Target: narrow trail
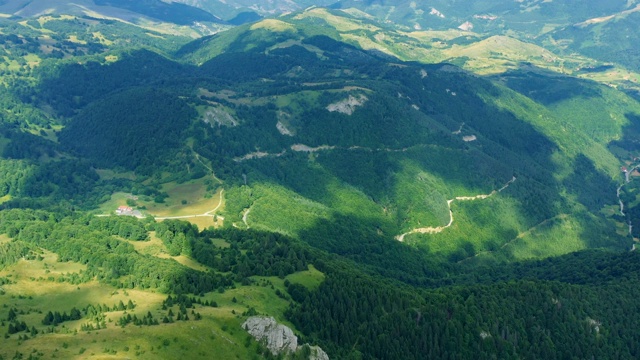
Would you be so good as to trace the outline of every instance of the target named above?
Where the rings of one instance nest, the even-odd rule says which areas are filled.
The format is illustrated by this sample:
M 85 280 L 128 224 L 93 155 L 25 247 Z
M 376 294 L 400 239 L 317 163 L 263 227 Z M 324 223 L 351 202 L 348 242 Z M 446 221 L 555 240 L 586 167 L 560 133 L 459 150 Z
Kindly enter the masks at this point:
M 626 217 L 626 213 L 624 211 L 624 203 L 621 198 L 621 192 L 624 186 L 630 182 L 630 174 L 637 169 L 640 168 L 640 165 L 636 165 L 625 171 L 625 181 L 617 188 L 616 193 L 620 208 L 620 214 Z M 629 218 L 628 227 L 628 232 L 629 236 L 633 239 L 633 235 L 632 231 L 634 226 Z M 634 247 L 632 251 L 636 248 Z
M 405 152 L 413 148 L 439 147 L 438 145 L 430 144 L 418 144 L 403 148 L 373 148 L 354 145 L 349 147 L 344 147 L 329 145 L 324 145 L 313 147 L 303 144 L 295 144 L 290 146 L 290 151 L 297 152 L 316 153 L 314 152 L 337 150 L 357 151 L 378 152 L 388 152 L 390 153 Z M 256 152 L 246 154 L 243 156 L 236 157 L 232 160 L 236 162 L 273 157 L 279 157 L 287 153 L 288 150 L 284 149 L 280 153 Z
M 454 219 L 453 214 L 451 207 L 451 203 L 454 201 L 467 201 L 481 199 L 485 199 L 490 197 L 504 190 L 516 180 L 515 175 L 511 180 L 507 182 L 504 186 L 497 190 L 492 191 L 490 194 L 482 194 L 474 196 L 462 196 L 456 197 L 447 201 L 447 205 L 449 210 L 449 215 L 450 219 L 448 224 L 444 226 L 433 227 L 429 227 L 417 228 L 403 234 L 396 236 L 396 240 L 403 242 L 406 235 L 415 234 L 415 233 L 432 234 L 439 233 L 450 227 L 453 223 Z
M 464 121 L 460 126 L 458 130 L 453 132 L 452 133 L 452 134 L 457 135 L 459 135 L 462 131 L 463 128 L 465 124 Z
M 250 212 L 251 208 L 250 206 L 244 213 L 242 219 L 242 220 L 248 230 L 250 228 L 247 222 L 247 218 Z
M 560 214 L 553 217 L 546 219 L 535 225 L 525 231 L 518 234 L 517 236 L 501 245 L 500 250 L 505 248 L 514 242 L 525 237 L 525 236 L 529 235 L 540 228 L 540 227 L 544 226 L 550 222 L 559 219 L 563 220 L 567 218 L 570 214 Z M 479 252 L 472 256 L 462 259 L 456 263 L 461 263 L 474 258 L 485 254 L 489 254 L 497 251 L 486 250 Z
M 625 184 L 623 184 L 618 187 L 616 192 L 617 198 L 619 202 L 620 209 L 620 213 L 622 216 L 626 216 L 626 214 L 624 212 L 624 204 L 620 197 L 620 194 L 621 190 Z
M 245 229 L 249 229 L 250 227 L 248 224 L 248 216 L 251 210 L 251 208 L 253 205 L 252 203 L 249 207 L 244 210 L 242 217 L 242 222 L 244 223 L 245 227 Z M 241 229 L 241 228 L 238 224 L 234 222 L 234 223 L 230 224 L 235 228 Z
M 221 184 L 223 183 L 215 174 L 214 170 L 208 165 L 204 162 L 202 160 L 200 157 L 200 155 L 192 149 L 191 149 L 196 159 L 208 170 L 209 170 L 214 179 L 216 180 Z
M 203 214 L 206 215 L 212 215 L 212 213 L 218 210 L 221 206 L 223 202 L 224 198 L 224 189 L 221 189 L 220 194 L 220 199 L 218 205 L 213 209 Z

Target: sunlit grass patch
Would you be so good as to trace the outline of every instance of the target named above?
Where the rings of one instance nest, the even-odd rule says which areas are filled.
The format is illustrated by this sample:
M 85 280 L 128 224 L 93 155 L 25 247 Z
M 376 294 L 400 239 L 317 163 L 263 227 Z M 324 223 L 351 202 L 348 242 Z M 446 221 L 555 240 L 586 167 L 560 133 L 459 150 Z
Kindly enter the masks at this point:
M 230 358 L 247 358 L 255 350 L 245 331 L 241 327 L 243 320 L 242 313 L 253 307 L 261 313 L 271 314 L 272 307 L 276 309 L 275 316 L 281 319 L 288 305 L 287 301 L 276 295 L 276 289 L 284 291 L 283 280 L 274 278 L 275 288 L 270 287 L 271 278 L 265 278 L 260 285 L 245 286 L 223 292 L 206 293 L 202 299 L 216 301 L 218 307 L 207 307 L 196 304 L 194 309 L 188 309 L 189 320 L 166 324 L 161 322 L 169 311 L 161 309 L 163 301 L 168 295 L 137 289 L 120 289 L 95 281 L 79 284 L 28 278 L 24 275 L 39 275 L 35 272 L 25 274 L 22 265 L 17 265 L 2 273 L 15 283 L 3 285 L 3 293 L 0 297 L 0 317 L 6 318 L 9 309 L 18 309 L 18 321 L 23 321 L 38 331 L 37 335 L 26 333 L 30 338 L 26 340 L 21 340 L 23 334 L 14 334 L 5 339 L 0 350 L 0 356 L 11 357 L 18 351 L 25 355 L 41 352 L 42 356 L 70 359 L 118 359 L 123 358 L 164 359 L 187 358 L 191 359 Z M 79 320 L 65 322 L 55 327 L 49 327 L 41 323 L 47 311 L 69 312 L 73 308 L 81 309 L 88 305 L 105 305 L 110 307 L 110 311 L 104 311 L 106 328 L 98 330 L 82 331 L 82 325 L 95 322 L 86 316 Z M 129 315 L 140 318 L 149 313 L 161 324 L 154 326 L 130 326 L 122 327 L 117 324 L 120 318 Z M 130 300 L 135 305 L 135 309 L 113 310 L 118 303 L 128 304 Z M 53 257 L 48 254 L 41 263 L 49 264 Z M 194 312 L 201 313 L 202 320 L 194 320 Z M 42 266 L 34 270 L 45 276 L 45 270 Z M 176 304 L 172 308 L 175 315 L 179 311 Z M 64 263 L 67 268 L 74 265 Z M 53 333 L 48 332 L 49 328 L 53 329 Z
M 302 285 L 313 291 L 318 288 L 325 278 L 325 275 L 310 264 L 307 269 L 309 270 L 297 272 L 289 275 L 284 278 L 292 283 L 297 283 Z
M 155 231 L 151 231 L 149 234 L 149 241 L 128 241 L 134 248 L 138 253 L 142 254 L 151 255 L 155 256 L 161 253 L 167 253 L 166 247 L 160 238 L 157 237 Z
M 230 247 L 230 244 L 226 241 L 223 239 L 218 238 L 214 238 L 210 240 L 214 246 L 222 248 L 226 248 Z
M 586 246 L 582 237 L 581 232 L 583 228 L 579 222 L 575 218 L 569 217 L 562 217 L 543 226 L 525 236 L 514 241 L 508 244 L 504 250 L 509 252 L 518 260 L 556 256 L 584 249 Z
M 184 266 L 192 269 L 198 271 L 207 271 L 209 268 L 205 266 L 193 259 L 184 255 L 172 256 L 166 253 L 161 253 L 154 255 L 160 258 L 168 259 L 172 259 Z
M 224 201 L 221 187 L 212 197 L 206 197 L 207 192 L 207 186 L 201 180 L 182 184 L 171 183 L 163 185 L 164 191 L 170 196 L 162 203 L 157 203 L 153 201 L 139 201 L 139 203 L 145 206 L 150 214 L 160 217 L 198 215 L 206 213 L 215 209 L 218 213 L 224 209 Z
M 0 204 L 4 203 L 11 200 L 12 196 L 9 194 L 7 194 L 1 197 L 0 198 Z
M 17 279 L 45 277 L 76 273 L 86 270 L 86 265 L 81 264 L 74 262 L 58 262 L 58 255 L 42 249 L 41 260 L 28 260 L 22 259 L 12 266 L 11 267 L 0 272 L 1 277 L 3 273 L 9 275 Z M 6 235 L 1 235 L 0 240 L 6 239 Z

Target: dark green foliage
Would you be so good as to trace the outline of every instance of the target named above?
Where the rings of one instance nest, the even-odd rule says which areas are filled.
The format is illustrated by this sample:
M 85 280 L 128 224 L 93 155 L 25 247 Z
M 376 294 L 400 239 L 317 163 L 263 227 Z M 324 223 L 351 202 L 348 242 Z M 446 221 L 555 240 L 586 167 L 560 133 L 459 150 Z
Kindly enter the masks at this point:
M 49 311 L 45 316 L 41 323 L 46 326 L 52 325 L 56 326 L 61 323 L 67 321 L 79 320 L 82 318 L 82 314 L 79 310 L 73 307 L 68 315 L 66 312 L 61 313 L 57 311 L 53 312 Z
M 635 358 L 640 350 L 635 344 L 639 336 L 634 330 L 639 318 L 628 314 L 639 312 L 640 308 L 632 299 L 638 296 L 637 254 L 609 255 L 598 252 L 591 252 L 528 265 L 536 274 L 528 272 L 525 266 L 512 273 L 514 280 L 531 276 L 573 282 L 572 275 L 578 275 L 583 268 L 588 272 L 582 277 L 589 282 L 577 281 L 585 285 L 572 285 L 562 282 L 543 280 L 494 281 L 503 277 L 502 269 L 495 269 L 494 278 L 489 285 L 471 285 L 424 291 L 399 286 L 354 272 L 342 270 L 336 263 L 323 268 L 328 277 L 318 290 L 304 295 L 304 299 L 290 309 L 288 315 L 300 330 L 321 342 L 323 348 L 338 357 L 347 357 L 359 354 L 364 358 L 391 359 L 446 358 L 450 356 L 463 359 L 518 358 L 526 357 L 543 358 L 600 357 Z M 288 286 L 292 297 L 300 290 L 296 287 Z
M 133 217 L 121 216 L 111 216 L 107 217 L 92 217 L 89 223 L 88 228 L 103 231 L 111 235 L 115 235 L 130 240 L 144 241 L 148 239 L 148 233 L 145 226 L 145 222 Z
M 51 196 L 52 200 L 73 199 L 78 197 L 75 195 L 91 193 L 99 178 L 95 171 L 85 163 L 67 160 L 62 160 L 41 165 L 37 170 L 30 174 L 21 190 L 23 195 L 33 198 Z
M 162 240 L 171 256 L 175 256 L 179 255 L 183 252 L 188 255 L 190 252 L 189 239 L 195 239 L 198 232 L 198 230 L 196 226 L 186 222 L 177 220 L 168 220 L 156 224 L 154 226 L 157 236 Z
M 576 158 L 573 168 L 574 172 L 565 180 L 565 185 L 568 190 L 578 195 L 579 201 L 587 207 L 591 211 L 595 213 L 605 205 L 616 203 L 616 187 L 610 178 L 597 171 L 593 163 L 587 158 L 581 155 Z
M 27 162 L 18 160 L 8 160 L 0 159 L 0 196 L 9 195 L 15 196 L 21 193 L 20 187 L 24 184 L 25 177 L 30 173 L 31 167 Z
M 353 260 L 364 265 L 369 270 L 387 277 L 395 278 L 409 283 L 426 285 L 430 282 L 429 278 L 435 277 L 445 272 L 445 265 L 437 263 L 424 251 L 406 246 L 396 240 L 378 234 L 376 224 L 365 219 L 345 216 L 337 216 L 334 221 L 319 221 L 316 227 L 302 233 L 300 237 L 312 246 Z
M 149 88 L 132 90 L 114 95 L 101 102 L 84 109 L 60 134 L 60 142 L 77 154 L 94 160 L 99 166 L 108 167 L 119 166 L 146 174 L 152 174 L 154 166 L 168 162 L 167 157 L 173 157 L 184 143 L 183 133 L 195 116 L 195 112 L 182 100 L 173 94 Z
M 241 12 L 237 14 L 234 18 L 227 21 L 229 24 L 236 25 L 241 25 L 247 23 L 255 22 L 261 19 L 262 17 L 258 14 L 252 11 L 244 11 L 246 12 Z
M 59 211 L 68 211 L 76 207 L 85 208 L 95 208 L 99 203 L 108 199 L 114 187 L 127 188 L 127 183 L 118 180 L 102 182 L 93 168 L 85 162 L 67 159 L 45 162 L 38 166 L 31 165 L 27 162 L 4 160 L 0 160 L 0 167 L 6 166 L 17 171 L 0 175 L 0 187 L 3 175 L 5 179 L 4 188 L 13 199 L 1 205 L 5 208 L 26 207 L 37 208 L 55 208 Z
M 13 264 L 33 253 L 34 250 L 33 247 L 26 243 L 21 241 L 12 241 L 6 243 L 0 244 L 0 269 Z M 7 280 L 2 279 L 4 280 L 0 280 L 0 285 Z
M 121 54 L 122 59 L 112 64 L 104 64 L 94 61 L 90 61 L 83 64 L 72 63 L 48 64 L 39 69 L 39 76 L 43 79 L 38 90 L 38 98 L 50 104 L 60 115 L 71 116 L 79 109 L 120 89 L 124 89 L 134 86 L 138 87 L 172 79 L 184 74 L 187 68 L 156 53 L 146 50 L 140 50 Z M 138 98 L 138 103 L 130 103 L 126 111 L 134 110 L 144 106 L 145 102 Z M 157 100 L 150 98 L 151 104 L 155 104 Z
M 258 53 L 251 52 L 249 53 L 229 53 L 218 56 L 212 59 L 201 66 L 200 70 L 204 75 L 242 82 L 271 76 L 286 71 L 291 65 L 279 58 Z
M 9 159 L 24 159 L 37 160 L 42 157 L 55 157 L 56 144 L 39 136 L 33 135 L 29 133 L 21 132 L 16 132 L 14 133 L 10 133 L 10 138 L 11 140 L 4 149 L 2 153 L 2 157 Z
M 597 286 L 608 283 L 620 284 L 637 280 L 640 273 L 640 267 L 639 256 L 637 252 L 629 252 L 619 253 L 596 250 L 587 250 L 558 257 L 535 261 L 529 261 L 500 266 L 460 269 L 459 273 L 448 279 L 443 279 L 439 285 L 450 285 L 454 284 L 467 286 L 480 283 L 485 284 L 497 282 L 508 282 L 517 279 L 522 279 L 531 281 L 538 280 L 560 282 L 577 285 Z
M 133 317 L 130 313 L 125 316 L 123 316 L 117 321 L 117 325 L 124 327 L 131 323 L 137 326 L 141 326 L 144 325 L 148 326 L 159 325 L 159 321 L 152 316 L 151 312 L 146 312 L 148 313 L 141 318 L 139 318 L 134 313 Z
M 309 251 L 295 240 L 280 234 L 252 230 L 244 231 L 233 228 L 227 228 L 219 230 L 205 230 L 201 235 L 204 239 L 198 250 L 195 245 L 193 249 L 193 257 L 203 263 L 223 271 L 229 271 L 223 269 L 229 269 L 236 275 L 238 280 L 254 275 L 283 277 L 294 272 L 305 270 L 313 256 Z M 225 249 L 218 249 L 220 256 L 219 261 L 212 257 L 212 253 L 206 251 L 207 238 L 222 238 L 232 245 Z
M 175 254 L 186 253 L 201 263 L 221 272 L 231 272 L 231 275 L 205 273 L 186 268 L 171 260 L 166 260 L 138 254 L 129 243 L 116 239 L 110 235 L 127 236 L 131 239 L 142 239 L 148 234 L 141 227 L 144 223 L 134 224 L 135 220 L 115 218 L 110 220 L 90 217 L 67 217 L 56 221 L 53 215 L 45 212 L 18 210 L 0 212 L 0 233 L 7 233 L 19 240 L 6 244 L 8 259 L 16 259 L 14 248 L 19 244 L 34 245 L 57 253 L 62 261 L 74 261 L 88 265 L 88 270 L 80 276 L 86 281 L 94 277 L 111 284 L 124 287 L 157 288 L 161 291 L 180 294 L 187 292 L 198 294 L 229 286 L 233 280 L 240 281 L 254 275 L 283 277 L 297 271 L 305 270 L 313 257 L 308 250 L 292 239 L 279 234 L 231 229 L 198 232 L 197 228 L 189 223 L 169 220 L 154 225 L 159 237 L 171 240 L 166 242 L 168 248 L 176 250 Z M 221 238 L 232 245 L 227 248 L 217 248 L 211 244 L 210 238 Z M 121 310 L 131 307 L 120 304 Z
M 502 76 L 507 79 L 506 84 L 511 88 L 527 96 L 536 101 L 546 105 L 557 103 L 576 97 L 583 97 L 588 98 L 601 96 L 601 94 L 592 82 L 571 77 L 551 77 L 530 72 L 524 73 L 512 72 Z
M 75 261 L 87 265 L 88 269 L 83 275 L 86 281 L 94 277 L 113 285 L 127 287 L 156 288 L 164 292 L 182 293 L 186 292 L 197 293 L 210 291 L 219 287 L 230 285 L 230 280 L 220 275 L 200 272 L 185 268 L 172 260 L 165 260 L 149 256 L 143 256 L 134 251 L 133 246 L 123 241 L 116 239 L 105 232 L 86 228 L 86 218 L 66 218 L 59 222 L 53 221 L 53 217 L 46 218 L 45 213 L 17 210 L 2 212 L 0 216 L 0 232 L 6 232 L 20 240 L 57 253 L 62 261 Z M 45 216 L 44 220 L 35 220 L 41 216 Z
M 640 116 L 637 114 L 627 114 L 627 117 L 630 123 L 630 124 L 625 127 L 622 138 L 619 140 L 612 141 L 609 145 L 611 149 L 612 148 L 618 147 L 623 149 L 631 153 L 636 152 L 640 150 Z
M 29 331 L 29 327 L 27 325 L 24 321 L 18 322 L 20 321 L 13 321 L 9 323 L 7 331 L 8 334 L 14 334 L 16 333 Z
M 27 81 L 23 79 L 13 80 L 12 86 L 0 86 L 0 122 L 4 131 L 6 124 L 17 125 L 24 128 L 32 125 L 47 126 L 55 122 L 43 113 L 43 112 L 32 105 L 21 100 L 19 95 L 31 91 L 28 87 L 29 85 Z

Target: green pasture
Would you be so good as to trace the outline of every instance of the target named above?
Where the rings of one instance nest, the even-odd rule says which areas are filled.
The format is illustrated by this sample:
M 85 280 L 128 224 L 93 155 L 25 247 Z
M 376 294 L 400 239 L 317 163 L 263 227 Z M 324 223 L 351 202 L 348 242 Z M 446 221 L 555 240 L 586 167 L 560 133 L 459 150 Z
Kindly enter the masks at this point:
M 292 327 L 283 316 L 289 305 L 283 279 L 276 277 L 252 277 L 254 283 L 249 286 L 240 286 L 224 291 L 204 294 L 201 299 L 216 302 L 217 307 L 207 307 L 196 304 L 194 309 L 188 309 L 189 320 L 164 324 L 162 320 L 168 310 L 161 310 L 162 302 L 167 296 L 150 290 L 119 289 L 93 280 L 85 283 L 73 284 L 57 278 L 86 270 L 84 265 L 71 262 L 59 263 L 56 254 L 45 252 L 42 260 L 22 260 L 0 272 L 0 277 L 8 279 L 13 283 L 2 286 L 3 292 L 0 296 L 0 318 L 6 318 L 10 308 L 17 311 L 17 319 L 36 329 L 38 334 L 32 336 L 31 331 L 8 335 L 0 348 L 0 357 L 11 358 L 18 352 L 27 357 L 32 354 L 45 358 L 86 359 L 173 359 L 178 358 L 201 359 L 247 359 L 256 353 L 257 343 L 240 327 L 245 318 L 242 314 L 252 308 L 259 314 L 273 316 L 280 322 Z M 130 301 L 135 305 L 135 309 L 105 311 L 105 329 L 85 331 L 80 328 L 85 324 L 95 324 L 95 319 L 86 318 L 65 322 L 54 327 L 42 325 L 42 320 L 48 311 L 68 312 L 74 307 L 81 309 L 88 305 L 106 305 L 114 308 L 121 300 L 125 305 Z M 299 283 L 315 289 L 325 277 L 311 265 L 308 270 L 289 275 L 286 279 L 293 283 Z M 132 324 L 122 327 L 117 324 L 120 318 L 128 315 L 145 316 L 149 311 L 155 319 L 161 320 L 157 326 L 136 326 Z M 148 242 L 137 242 L 136 251 L 146 251 L 159 246 L 152 240 Z M 195 320 L 192 310 L 201 314 L 202 320 Z M 179 313 L 178 305 L 171 308 L 174 314 Z M 7 324 L 3 323 L 0 331 L 6 331 Z M 4 235 L 0 241 L 7 241 Z

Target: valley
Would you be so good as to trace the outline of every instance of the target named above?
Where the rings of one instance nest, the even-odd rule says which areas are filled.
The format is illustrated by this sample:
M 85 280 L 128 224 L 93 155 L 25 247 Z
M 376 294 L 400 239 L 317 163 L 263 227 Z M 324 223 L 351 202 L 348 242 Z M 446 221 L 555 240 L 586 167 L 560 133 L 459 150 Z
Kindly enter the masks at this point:
M 324 4 L 302 0 L 251 3 L 244 1 L 80 1 L 75 3 L 14 0 L 0 3 L 0 89 L 0 333 L 4 338 L 0 359 L 68 359 L 323 359 L 400 359 L 639 358 L 639 290 L 640 186 L 636 165 L 640 156 L 640 70 L 632 27 L 639 21 L 636 1 L 477 1 L 467 4 L 445 0 L 400 3 L 343 0 Z M 277 334 L 254 330 L 270 321 Z

